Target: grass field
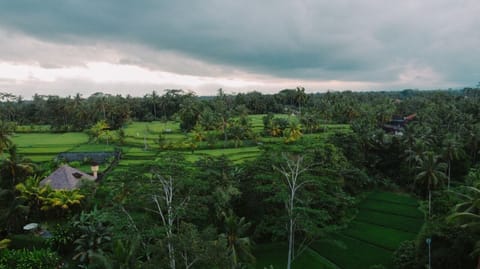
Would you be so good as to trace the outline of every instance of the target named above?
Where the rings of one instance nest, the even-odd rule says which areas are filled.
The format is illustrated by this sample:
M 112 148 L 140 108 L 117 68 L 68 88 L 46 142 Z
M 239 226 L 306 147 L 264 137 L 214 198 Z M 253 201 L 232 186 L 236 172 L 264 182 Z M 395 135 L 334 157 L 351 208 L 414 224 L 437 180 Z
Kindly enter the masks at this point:
M 387 192 L 372 192 L 359 205 L 359 213 L 347 228 L 326 240 L 316 242 L 311 245 L 311 251 L 324 258 L 323 263 L 312 258 L 308 267 L 297 267 L 301 268 L 325 268 L 324 261 L 328 261 L 342 269 L 350 269 L 369 268 L 374 265 L 381 264 L 388 268 L 392 268 L 392 255 L 401 242 L 415 238 L 423 223 L 423 214 L 417 209 L 418 203 L 413 197 Z M 274 264 L 276 269 L 286 267 L 282 257 L 286 257 L 286 250 L 280 251 L 277 246 L 269 250 L 267 245 L 256 252 L 258 259 L 257 268 L 262 268 L 266 264 Z M 333 240 L 342 244 L 331 244 Z

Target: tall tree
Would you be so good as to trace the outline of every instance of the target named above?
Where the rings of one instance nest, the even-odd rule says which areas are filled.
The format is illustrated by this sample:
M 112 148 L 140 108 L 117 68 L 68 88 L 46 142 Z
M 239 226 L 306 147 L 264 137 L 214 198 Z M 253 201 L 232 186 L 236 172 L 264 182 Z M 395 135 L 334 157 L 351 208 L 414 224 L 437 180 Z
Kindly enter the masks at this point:
M 305 180 L 300 176 L 308 170 L 304 163 L 304 156 L 288 156 L 284 153 L 283 156 L 285 163 L 277 168 L 275 165 L 274 169 L 281 173 L 283 177 L 285 185 L 288 191 L 288 195 L 285 202 L 288 219 L 288 246 L 287 269 L 290 269 L 295 256 L 295 235 L 297 223 L 297 214 L 296 210 L 297 204 L 297 192 L 311 182 Z
M 3 155 L 3 151 L 11 146 L 12 142 L 10 139 L 10 135 L 11 135 L 14 129 L 14 124 L 10 122 L 6 122 L 2 120 L 0 120 L 0 155 Z
M 224 137 L 224 147 L 226 147 L 228 137 L 227 133 L 227 129 L 228 121 L 231 115 L 231 108 L 229 102 L 229 97 L 224 93 L 223 89 L 220 88 L 215 99 L 214 108 L 215 106 L 215 111 L 220 115 L 221 123 L 221 127 Z
M 419 159 L 418 163 L 417 168 L 418 173 L 415 178 L 416 183 L 420 185 L 427 190 L 428 195 L 429 211 L 429 218 L 431 215 L 431 191 L 441 185 L 446 178 L 445 172 L 446 168 L 446 164 L 440 161 L 440 157 L 431 151 L 427 151 L 423 157 Z
M 245 234 L 250 226 L 250 223 L 246 222 L 245 218 L 243 217 L 240 218 L 235 215 L 232 210 L 229 210 L 228 213 L 223 212 L 224 220 L 225 233 L 220 236 L 225 237 L 227 244 L 228 253 L 230 260 L 230 269 L 236 269 L 245 264 L 252 263 L 255 259 L 251 252 L 251 242 L 249 238 Z
M 477 233 L 477 236 L 480 229 L 480 182 L 475 182 L 474 186 L 469 186 L 465 187 L 465 192 L 461 194 L 463 201 L 455 206 L 453 214 L 448 217 L 448 220 L 456 222 L 460 224 L 462 228 L 466 228 L 473 232 Z M 477 269 L 480 269 L 480 240 L 477 240 L 473 250 L 472 255 L 477 257 Z
M 448 178 L 447 188 L 450 189 L 451 175 L 451 162 L 454 160 L 458 159 L 462 153 L 461 145 L 456 137 L 450 134 L 442 141 L 442 154 L 444 159 L 447 163 L 447 180 Z
M 172 269 L 176 269 L 176 257 L 174 240 L 175 232 L 175 224 L 179 219 L 179 213 L 186 200 L 186 199 L 179 203 L 178 204 L 175 198 L 176 188 L 173 177 L 169 176 L 165 178 L 158 171 L 154 170 L 154 179 L 160 183 L 160 189 L 159 193 L 155 192 L 151 197 L 155 206 L 154 212 L 160 215 L 161 223 L 165 230 L 166 243 L 168 254 L 169 267 Z
M 3 160 L 0 167 L 1 178 L 0 187 L 8 188 L 9 189 L 13 189 L 15 185 L 21 182 L 29 176 L 33 174 L 35 169 L 35 165 L 27 159 L 23 158 L 23 156 L 17 154 L 17 150 L 16 145 L 11 145 L 8 149 L 8 156 L 5 158 Z

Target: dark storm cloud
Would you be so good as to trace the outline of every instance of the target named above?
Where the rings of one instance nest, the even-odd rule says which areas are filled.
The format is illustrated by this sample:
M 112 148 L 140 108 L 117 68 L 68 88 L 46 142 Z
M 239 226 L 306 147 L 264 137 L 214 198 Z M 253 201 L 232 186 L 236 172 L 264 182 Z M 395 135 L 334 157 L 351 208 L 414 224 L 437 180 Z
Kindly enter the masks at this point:
M 480 78 L 480 35 L 479 4 L 475 0 L 448 1 L 436 0 L 414 1 L 389 1 L 379 0 L 357 1 L 230 1 L 216 0 L 194 1 L 161 1 L 155 0 L 127 1 L 123 0 L 91 1 L 70 0 L 66 1 L 28 1 L 17 0 L 0 2 L 0 25 L 9 29 L 26 33 L 40 39 L 72 45 L 87 45 L 98 42 L 115 42 L 139 44 L 160 51 L 170 51 L 215 64 L 234 66 L 248 71 L 285 77 L 326 80 L 346 80 L 391 82 L 417 71 L 427 70 L 425 74 L 449 82 L 470 84 Z M 148 66 L 148 59 L 141 59 L 137 64 Z M 136 59 L 122 59 L 126 63 Z

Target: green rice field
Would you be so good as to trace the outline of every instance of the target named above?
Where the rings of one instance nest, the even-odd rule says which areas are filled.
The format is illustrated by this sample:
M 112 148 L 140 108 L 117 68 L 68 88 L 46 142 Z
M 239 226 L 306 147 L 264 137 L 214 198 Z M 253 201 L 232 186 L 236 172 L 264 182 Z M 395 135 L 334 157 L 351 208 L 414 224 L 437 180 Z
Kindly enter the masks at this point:
M 374 265 L 382 265 L 386 268 L 392 268 L 392 255 L 402 241 L 415 239 L 423 223 L 423 214 L 417 209 L 418 203 L 414 198 L 405 195 L 387 192 L 381 192 L 377 191 L 369 194 L 359 205 L 359 213 L 347 228 L 335 235 L 331 236 L 330 241 L 336 241 L 342 244 L 334 244 L 327 242 L 330 240 L 324 240 L 313 243 L 310 247 L 311 251 L 322 257 L 322 261 L 311 258 L 309 267 L 294 264 L 294 268 L 332 268 L 348 269 L 369 268 Z M 262 246 L 256 253 L 258 261 L 257 268 L 263 268 L 270 263 L 276 268 L 282 268 L 286 266 L 283 257 L 287 256 L 286 247 L 280 250 L 278 246 L 272 247 Z M 335 267 L 326 267 L 328 263 Z
M 170 151 L 175 152 L 184 152 L 188 161 L 194 162 L 205 156 L 226 156 L 232 161 L 237 163 L 255 159 L 260 151 L 260 145 L 271 143 L 284 143 L 284 137 L 264 137 L 260 136 L 263 131 L 263 115 L 249 115 L 254 132 L 260 135 L 257 141 L 242 141 L 238 146 L 232 141 L 225 141 L 219 139 L 211 146 L 204 141 L 192 145 L 192 135 L 181 132 L 178 122 L 171 121 L 163 122 L 158 121 L 150 122 L 131 122 L 124 128 L 125 134 L 124 143 L 121 147 L 123 154 L 119 166 L 127 167 L 152 163 L 160 152 Z M 116 146 L 111 144 L 107 145 L 104 139 L 98 142 L 89 142 L 88 136 L 84 133 L 47 133 L 48 126 L 22 126 L 22 132 L 31 129 L 35 131 L 43 131 L 32 133 L 18 133 L 11 138 L 18 147 L 18 152 L 35 162 L 44 162 L 53 160 L 60 152 L 113 152 Z M 304 134 L 305 138 L 325 139 L 331 134 L 337 132 L 346 132 L 350 130 L 348 125 L 333 124 L 324 126 L 326 131 L 314 134 Z M 159 136 L 163 137 L 168 149 L 163 148 L 158 142 Z M 290 118 L 295 116 L 279 114 L 274 117 Z M 118 139 L 118 134 L 111 131 L 111 139 Z

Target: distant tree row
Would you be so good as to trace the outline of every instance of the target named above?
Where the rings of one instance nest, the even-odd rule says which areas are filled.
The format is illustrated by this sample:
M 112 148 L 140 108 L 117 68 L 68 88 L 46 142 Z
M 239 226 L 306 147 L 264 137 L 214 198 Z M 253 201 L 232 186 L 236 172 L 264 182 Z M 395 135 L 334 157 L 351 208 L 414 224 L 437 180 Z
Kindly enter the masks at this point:
M 286 89 L 274 94 L 264 94 L 255 91 L 247 93 L 226 94 L 220 89 L 216 96 L 206 97 L 198 97 L 194 93 L 176 89 L 169 89 L 160 94 L 155 91 L 142 97 L 137 97 L 105 94 L 100 92 L 93 94 L 86 98 L 79 94 L 74 96 L 62 97 L 51 95 L 34 95 L 32 100 L 25 100 L 21 97 L 6 93 L 0 93 L 0 120 L 8 122 L 14 122 L 19 125 L 49 125 L 52 131 L 79 131 L 89 128 L 97 122 L 103 120 L 113 129 L 121 128 L 128 120 L 146 121 L 179 119 L 182 123 L 181 127 L 185 131 L 191 131 L 197 123 L 225 125 L 229 117 L 245 114 L 290 113 L 301 114 L 303 127 L 314 128 L 318 123 L 314 121 L 320 118 L 327 122 L 348 123 L 357 118 L 361 117 L 366 107 L 373 106 L 381 109 L 376 116 L 376 121 L 383 122 L 388 121 L 392 114 L 398 114 L 403 115 L 417 110 L 416 106 L 424 102 L 425 98 L 433 98 L 431 92 L 408 90 L 397 92 L 371 92 L 365 93 L 349 92 L 332 92 L 312 94 L 307 94 L 304 88 L 300 87 L 294 89 Z M 438 93 L 455 99 L 469 97 L 478 98 L 478 89 L 469 88 L 462 90 Z M 414 100 L 413 101 L 395 105 L 391 104 L 400 100 Z

